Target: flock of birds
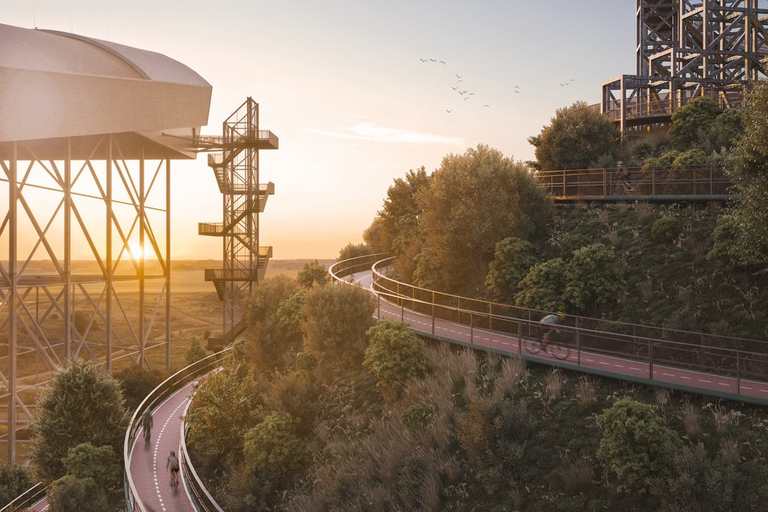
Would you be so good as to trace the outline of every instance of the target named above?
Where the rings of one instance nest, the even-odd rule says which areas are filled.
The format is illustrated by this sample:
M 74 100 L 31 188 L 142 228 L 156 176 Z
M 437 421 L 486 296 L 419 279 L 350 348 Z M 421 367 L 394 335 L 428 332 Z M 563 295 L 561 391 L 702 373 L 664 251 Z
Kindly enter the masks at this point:
M 460 90 L 464 88 L 460 84 L 464 81 L 464 77 L 458 74 L 455 74 L 456 80 L 455 85 L 450 88 L 462 97 L 462 103 L 471 99 L 476 94 L 469 90 Z M 445 61 L 432 58 L 419 58 L 420 62 L 423 64 L 429 64 L 446 65 Z M 563 87 L 571 85 L 576 82 L 572 77 L 571 79 L 563 83 L 558 84 Z M 513 92 L 516 94 L 520 94 L 523 90 L 516 84 L 513 88 Z M 448 114 L 452 113 L 454 109 L 445 108 L 445 110 Z M 490 104 L 483 104 L 481 108 L 490 108 Z

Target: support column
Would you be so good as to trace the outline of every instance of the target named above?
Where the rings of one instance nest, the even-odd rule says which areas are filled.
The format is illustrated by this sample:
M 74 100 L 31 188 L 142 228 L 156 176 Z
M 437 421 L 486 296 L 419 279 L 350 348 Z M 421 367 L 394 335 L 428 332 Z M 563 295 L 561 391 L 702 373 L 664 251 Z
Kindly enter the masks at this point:
M 166 213 L 166 304 L 166 323 L 165 327 L 166 333 L 166 370 L 170 372 L 171 350 L 171 256 L 171 162 L 168 158 L 166 161 L 166 203 L 165 207 Z
M 17 176 L 17 142 L 12 142 L 12 155 L 9 180 L 9 273 L 10 281 L 9 310 L 9 377 L 8 418 L 8 434 L 7 438 L 8 458 L 9 462 L 15 462 L 16 456 L 16 430 L 17 374 L 17 345 L 18 325 L 17 312 L 18 306 L 17 301 L 18 297 L 17 238 L 18 233 L 17 208 L 18 193 Z
M 72 260 L 71 256 L 72 236 L 71 220 L 72 212 L 71 177 L 71 138 L 67 138 L 67 152 L 64 173 L 64 281 L 65 290 L 64 297 L 64 358 L 66 362 L 70 362 L 71 356 L 72 328 L 74 321 L 72 317 L 72 281 L 71 268 Z
M 106 175 L 106 195 L 105 199 L 106 207 L 106 274 L 105 278 L 106 294 L 106 330 L 105 334 L 106 352 L 106 363 L 108 371 L 112 373 L 112 302 L 113 288 L 112 284 L 113 274 L 113 262 L 114 256 L 113 251 L 112 228 L 113 224 L 112 220 L 113 214 L 112 194 L 113 156 L 113 141 L 111 133 L 107 138 L 108 144 L 107 150 Z
M 140 164 L 139 189 L 139 220 L 140 224 L 139 239 L 140 250 L 142 253 L 139 258 L 139 345 L 140 351 L 139 366 L 144 366 L 146 362 L 145 348 L 147 337 L 145 333 L 145 275 L 144 254 L 143 256 L 146 224 L 145 213 L 145 166 L 144 149 L 142 145 Z

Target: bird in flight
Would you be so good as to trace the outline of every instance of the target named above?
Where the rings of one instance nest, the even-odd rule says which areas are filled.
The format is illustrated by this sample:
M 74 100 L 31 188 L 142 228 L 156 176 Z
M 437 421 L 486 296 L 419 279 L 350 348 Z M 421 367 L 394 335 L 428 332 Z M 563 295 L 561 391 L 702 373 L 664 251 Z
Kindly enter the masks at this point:
M 447 113 L 451 113 L 453 110 L 454 109 L 448 110 L 450 109 L 445 109 Z
M 515 84 L 514 89 L 518 89 L 519 91 L 520 88 L 517 84 L 516 86 Z
M 474 92 L 471 92 L 470 91 L 469 96 L 472 96 L 476 94 Z
M 488 108 L 491 106 L 487 104 L 486 104 L 482 106 L 484 107 L 482 108 Z
M 458 91 L 458 86 L 456 86 L 454 87 L 451 88 L 455 91 Z
M 443 60 L 439 61 L 439 63 L 445 65 L 446 64 L 445 61 L 441 61 Z
M 567 82 L 565 83 L 559 83 L 560 86 L 567 86 L 571 84 Z
M 427 61 L 428 60 L 421 58 L 419 59 L 422 63 L 427 62 Z
M 466 92 L 467 91 L 457 91 L 459 94 L 463 96 Z
M 454 75 L 458 78 L 456 79 L 460 79 L 463 77 L 457 74 Z
M 466 97 L 462 99 L 465 101 L 471 99 L 468 97 Z

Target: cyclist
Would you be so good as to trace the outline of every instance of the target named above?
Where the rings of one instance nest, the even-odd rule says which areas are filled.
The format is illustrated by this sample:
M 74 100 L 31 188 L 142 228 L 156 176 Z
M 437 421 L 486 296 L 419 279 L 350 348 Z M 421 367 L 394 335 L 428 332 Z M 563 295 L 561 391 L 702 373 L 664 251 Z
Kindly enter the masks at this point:
M 169 485 L 175 489 L 178 484 L 179 465 L 179 461 L 174 451 L 172 449 L 167 459 L 166 469 L 170 471 L 170 478 Z
M 562 312 L 558 312 L 555 314 L 551 314 L 547 315 L 540 320 L 540 323 L 548 326 L 544 332 L 541 340 L 544 347 L 548 346 L 551 340 L 551 336 L 552 336 L 555 330 L 553 326 L 561 324 L 565 317 L 565 314 Z
M 144 432 L 143 433 L 145 444 L 147 446 L 149 445 L 151 437 L 151 430 L 153 426 L 153 419 L 152 414 L 150 409 L 147 409 L 143 417 L 142 424 Z

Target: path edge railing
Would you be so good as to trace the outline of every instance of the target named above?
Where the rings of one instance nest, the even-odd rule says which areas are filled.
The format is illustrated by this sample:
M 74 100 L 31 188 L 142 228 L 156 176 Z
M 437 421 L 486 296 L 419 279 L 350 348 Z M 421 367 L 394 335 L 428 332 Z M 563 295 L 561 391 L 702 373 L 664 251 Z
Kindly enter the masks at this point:
M 435 335 L 435 308 L 454 311 L 458 319 L 453 321 L 470 327 L 494 330 L 492 326 L 484 327 L 475 323 L 472 319 L 484 318 L 490 322 L 513 322 L 517 324 L 518 336 L 531 338 L 531 331 L 541 327 L 538 317 L 549 312 L 527 309 L 528 318 L 501 315 L 493 312 L 490 306 L 486 312 L 468 307 L 473 302 L 481 302 L 487 305 L 507 306 L 503 304 L 466 297 L 462 297 L 417 287 L 393 279 L 381 273 L 381 268 L 390 266 L 394 258 L 387 257 L 377 261 L 372 260 L 383 255 L 370 255 L 337 262 L 328 271 L 337 282 L 346 283 L 345 276 L 368 269 L 372 272 L 372 291 L 377 298 L 380 317 L 382 298 L 399 309 L 402 320 L 406 309 L 418 313 L 417 305 L 432 308 L 432 337 L 463 344 L 462 342 Z M 571 348 L 578 351 L 578 364 L 566 366 L 593 373 L 581 365 L 582 340 L 588 336 L 610 336 L 632 341 L 634 347 L 635 339 L 648 343 L 648 353 L 645 357 L 649 365 L 649 377 L 640 379 L 625 375 L 625 379 L 673 388 L 668 381 L 654 379 L 654 364 L 678 366 L 673 360 L 664 360 L 653 348 L 663 348 L 682 351 L 710 350 L 710 355 L 719 354 L 732 360 L 734 368 L 723 374 L 724 368 L 694 368 L 683 365 L 678 368 L 696 371 L 706 371 L 736 378 L 737 393 L 719 393 L 706 388 L 691 388 L 686 390 L 766 405 L 766 400 L 743 393 L 739 384 L 742 379 L 765 381 L 764 377 L 745 376 L 744 365 L 752 355 L 764 361 L 768 356 L 768 341 L 724 336 L 715 337 L 737 341 L 756 343 L 762 345 L 760 352 L 728 347 L 704 346 L 678 341 L 595 330 L 580 324 L 580 320 L 596 320 L 591 318 L 570 316 L 576 320 L 573 326 L 562 325 L 557 328 L 569 335 Z M 446 295 L 457 299 L 455 305 L 439 304 L 435 301 L 435 295 Z M 408 293 L 408 289 L 425 291 L 432 296 L 432 302 L 418 299 L 412 293 Z M 704 334 L 670 329 L 681 334 Z M 382 281 L 390 281 L 395 287 L 382 286 Z M 616 352 L 615 356 L 626 357 L 626 353 Z M 524 324 L 527 328 L 527 337 L 522 330 Z M 636 326 L 659 329 L 652 326 Z M 634 357 L 643 357 L 638 353 Z
M 124 486 L 127 512 L 147 512 L 147 510 L 138 498 L 138 493 L 131 474 L 130 465 L 130 456 L 138 433 L 141 428 L 141 424 L 144 413 L 165 400 L 171 395 L 201 375 L 208 373 L 213 369 L 220 366 L 221 358 L 231 348 L 227 348 L 221 351 L 208 356 L 176 372 L 161 383 L 147 395 L 134 412 L 127 428 L 124 440 Z M 186 484 L 191 490 L 190 498 L 198 492 L 205 491 L 205 487 L 194 471 L 188 473 L 196 478 L 187 479 Z M 187 459 L 186 464 L 190 467 L 192 466 Z
M 39 482 L 15 498 L 1 509 L 0 512 L 12 512 L 26 510 L 45 497 L 47 491 L 49 486 L 42 483 L 43 482 Z

